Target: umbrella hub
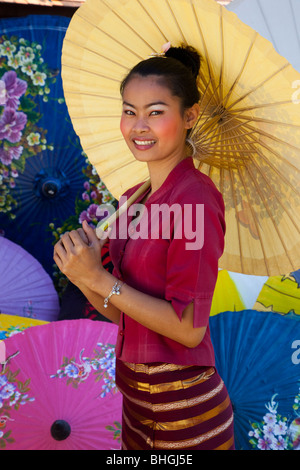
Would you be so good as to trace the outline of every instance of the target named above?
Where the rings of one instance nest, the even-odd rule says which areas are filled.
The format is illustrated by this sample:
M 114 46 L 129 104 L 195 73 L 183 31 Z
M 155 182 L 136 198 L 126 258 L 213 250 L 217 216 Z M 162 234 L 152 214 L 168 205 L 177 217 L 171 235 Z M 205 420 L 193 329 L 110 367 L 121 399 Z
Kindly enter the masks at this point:
M 36 196 L 44 199 L 51 200 L 56 200 L 66 196 L 68 194 L 70 186 L 70 182 L 63 171 L 59 169 L 53 168 L 46 168 L 48 169 L 43 169 L 35 176 L 34 181 L 34 189 Z
M 220 123 L 227 121 L 225 120 L 231 117 L 229 112 L 228 112 L 224 106 L 220 105 L 215 108 L 211 115 L 212 118 L 218 118 L 216 122 Z
M 55 440 L 60 441 L 67 439 L 71 433 L 71 427 L 67 421 L 63 420 L 57 420 L 52 424 L 51 429 L 51 435 Z

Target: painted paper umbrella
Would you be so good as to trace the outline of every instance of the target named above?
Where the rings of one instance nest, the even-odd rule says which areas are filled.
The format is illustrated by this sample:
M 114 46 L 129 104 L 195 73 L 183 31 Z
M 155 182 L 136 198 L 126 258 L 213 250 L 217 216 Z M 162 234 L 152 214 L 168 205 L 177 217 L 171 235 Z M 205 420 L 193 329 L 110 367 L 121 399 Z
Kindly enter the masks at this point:
M 283 315 L 293 316 L 296 315 L 300 320 L 300 269 L 287 275 L 283 276 L 275 276 L 269 277 L 263 285 L 261 290 L 257 298 L 253 308 L 256 310 L 265 311 L 274 311 Z
M 225 203 L 227 227 L 224 252 L 220 260 L 220 268 L 239 273 L 272 276 L 298 269 L 300 260 L 300 247 L 299 234 L 300 128 L 299 111 L 294 101 L 292 84 L 300 81 L 300 75 L 284 57 L 278 54 L 271 43 L 238 19 L 237 15 L 213 0 L 87 0 L 73 15 L 64 40 L 62 54 L 62 72 L 64 93 L 73 126 L 90 161 L 95 167 L 108 188 L 117 199 L 127 189 L 148 179 L 147 164 L 135 161 L 121 135 L 119 123 L 121 112 L 120 82 L 133 66 L 154 54 L 160 54 L 164 43 L 173 45 L 190 44 L 198 50 L 202 58 L 198 83 L 200 94 L 200 118 L 190 137 L 194 140 L 197 150 L 194 160 L 195 167 L 210 177 L 222 193 Z
M 58 318 L 59 310 L 59 299 L 52 280 L 39 261 L 19 245 L 3 237 L 0 237 L 0 312 L 9 315 L 15 315 L 43 321 L 54 321 Z
M 69 320 L 30 328 L 4 341 L 6 358 L 0 374 L 0 447 L 9 450 L 107 450 L 120 448 L 119 439 L 121 423 L 121 395 L 115 384 L 115 356 L 114 351 L 117 332 L 117 325 L 87 320 Z
M 232 272 L 225 270 L 219 270 L 211 307 L 210 315 L 214 315 L 226 311 L 237 311 L 254 308 L 257 297 L 268 277 L 264 276 L 247 275 L 240 273 Z
M 58 228 L 70 216 L 74 214 L 76 201 L 84 191 L 84 175 L 82 171 L 86 166 L 86 158 L 72 127 L 64 99 L 60 75 L 62 43 L 70 18 L 42 15 L 30 15 L 25 18 L 0 19 L 0 183 L 0 230 L 9 239 L 19 244 L 39 260 L 48 273 L 52 274 L 53 257 L 52 236 L 48 225 L 54 222 Z
M 210 325 L 213 343 L 215 350 L 217 369 L 224 381 L 232 402 L 234 413 L 234 421 L 235 443 L 237 450 L 282 450 L 287 449 L 294 450 L 299 448 L 298 436 L 300 435 L 299 379 L 300 355 L 300 321 L 294 318 L 288 318 L 273 312 L 260 312 L 252 310 L 245 310 L 240 312 L 224 312 L 210 318 Z
M 8 315 L 0 313 L 0 341 L 5 339 L 18 333 L 23 331 L 28 328 L 41 325 L 49 323 L 41 320 L 37 320 L 14 315 Z

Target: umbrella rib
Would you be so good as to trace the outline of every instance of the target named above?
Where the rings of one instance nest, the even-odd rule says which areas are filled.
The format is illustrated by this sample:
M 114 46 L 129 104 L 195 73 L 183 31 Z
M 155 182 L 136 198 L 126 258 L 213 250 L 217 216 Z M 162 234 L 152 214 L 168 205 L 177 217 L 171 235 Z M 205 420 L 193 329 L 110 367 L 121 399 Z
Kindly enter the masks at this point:
M 243 252 L 242 248 L 241 237 L 240 229 L 240 225 L 238 222 L 237 224 L 238 240 L 240 257 L 241 267 L 241 271 L 244 272 L 244 259 L 242 253 Z M 234 189 L 234 181 L 233 174 L 231 169 L 229 169 L 229 174 L 231 182 L 232 196 L 233 201 L 235 210 L 235 213 L 237 213 L 237 204 L 236 195 Z
M 233 110 L 232 111 L 233 115 L 235 115 L 235 114 L 247 111 L 250 111 L 258 109 L 269 108 L 273 106 L 280 106 L 289 104 L 293 104 L 292 101 L 293 100 L 285 100 L 287 101 L 275 102 L 263 104 L 258 104 L 254 106 L 252 106 L 241 108 L 237 108 Z M 236 117 L 240 117 L 239 115 Z
M 269 217 L 272 222 L 274 229 L 282 245 L 291 265 L 292 267 L 296 269 L 290 256 L 289 256 L 287 248 L 282 237 L 278 228 L 278 225 L 275 220 L 272 212 L 268 205 L 268 204 L 260 189 L 259 185 L 257 183 L 256 179 L 251 172 L 250 168 L 246 166 L 246 169 L 251 177 L 252 180 L 260 197 L 264 204 L 265 209 L 267 210 L 268 214 Z M 264 254 L 265 254 L 262 243 L 261 241 L 261 246 L 263 250 Z M 247 187 L 245 187 L 245 190 L 247 194 Z M 283 212 L 286 212 L 285 208 Z M 299 233 L 299 229 L 296 227 L 298 231 Z M 275 194 L 276 200 L 277 198 Z M 272 193 L 274 194 L 273 190 Z
M 300 229 L 296 224 L 288 209 L 283 205 L 281 200 L 268 181 L 269 180 L 265 180 L 266 185 L 277 201 L 289 218 L 291 222 L 294 226 L 297 232 L 300 233 Z M 261 169 L 257 164 L 257 162 L 253 159 L 252 163 L 253 163 L 257 170 L 261 175 L 263 177 L 265 176 L 264 175 Z M 247 165 L 247 170 L 251 177 L 255 183 L 256 179 L 252 172 L 250 167 L 248 166 Z
M 121 17 L 117 11 L 112 9 L 111 6 L 107 5 L 106 0 L 101 0 L 115 15 L 118 19 L 122 21 L 131 31 L 135 33 L 140 40 L 142 40 L 153 52 L 153 47 L 145 40 L 143 36 L 142 36 L 138 33 L 136 31 L 125 19 Z M 156 27 L 158 27 L 158 26 L 149 13 L 144 7 L 143 9 L 148 17 L 153 22 Z M 170 9 L 170 7 L 167 0 L 166 1 L 169 7 Z M 180 29 L 178 24 L 176 20 L 177 25 L 178 25 L 179 30 Z M 144 58 L 140 56 L 141 59 L 145 59 Z M 160 32 L 162 31 L 158 28 Z M 166 36 L 162 33 L 164 37 Z M 140 2 L 139 2 L 141 6 L 142 6 Z
M 64 69 L 68 68 L 75 71 L 83 71 L 88 74 L 97 77 L 101 77 L 107 79 L 108 79 L 108 77 L 102 74 L 95 72 L 94 72 L 87 70 L 83 70 L 83 69 L 79 67 L 66 64 L 64 64 Z M 120 80 L 117 79 L 112 77 L 109 77 L 109 80 L 114 81 L 118 83 L 120 83 Z M 78 94 L 80 93 L 78 92 L 77 92 Z
M 203 94 L 203 98 L 201 100 L 202 102 L 206 95 L 209 95 L 209 101 L 208 99 L 209 104 L 213 99 L 214 101 L 215 106 L 219 106 L 220 105 L 218 96 L 216 92 L 220 86 L 220 83 L 216 86 L 213 85 L 212 78 L 210 74 L 208 82 L 207 80 L 203 74 L 200 66 L 200 74 L 198 80 L 198 84 L 199 92 Z M 212 90 L 209 90 L 210 85 Z M 204 91 L 203 88 L 203 84 L 204 86 Z
M 224 99 L 224 107 L 228 105 L 227 104 L 236 86 L 239 82 L 240 79 L 243 74 L 244 70 L 252 51 L 256 38 L 259 34 L 255 31 L 252 41 L 246 54 L 245 53 L 245 58 L 243 63 L 242 64 L 239 72 L 233 83 L 227 93 Z M 245 97 L 241 98 L 244 99 L 244 98 Z
M 290 181 L 285 178 L 282 174 L 278 172 L 277 168 L 273 165 L 269 159 L 266 159 L 265 155 L 261 152 L 259 148 L 257 148 L 256 151 L 268 166 L 271 167 L 274 172 L 278 175 L 281 180 L 283 180 L 286 185 L 287 186 L 298 196 L 299 196 L 298 192 L 290 182 Z M 287 160 L 283 159 L 280 154 L 276 152 L 264 143 L 260 141 L 259 145 L 264 147 L 272 153 L 287 165 L 289 165 L 293 171 L 295 171 L 299 172 L 299 169 L 292 164 Z
M 67 90 L 67 93 L 70 94 L 74 95 L 98 98 L 110 100 L 119 101 L 120 103 L 120 95 L 119 97 L 100 95 L 102 94 L 89 93 L 85 92 L 71 91 Z M 100 117 L 99 118 L 103 117 L 107 118 L 108 117 L 120 117 L 120 115 L 112 116 L 113 115 L 109 116 L 108 115 L 104 116 L 100 115 L 96 117 Z M 87 118 L 87 116 L 82 116 L 83 118 Z
M 283 158 L 281 154 L 277 152 L 266 144 L 266 143 L 262 141 L 258 141 L 259 146 L 262 146 L 275 155 L 279 159 L 286 164 L 290 166 L 293 171 L 299 172 L 299 168 L 294 165 L 287 159 Z M 291 144 L 287 142 L 285 142 L 267 133 L 263 133 L 264 136 L 267 137 L 272 140 L 272 139 L 279 143 L 299 152 L 299 149 Z M 253 129 L 252 127 L 248 125 L 249 126 L 245 125 L 251 129 Z M 266 162 L 270 163 L 268 160 Z
M 212 71 L 213 70 L 210 59 L 210 55 L 208 53 L 208 49 L 205 41 L 203 32 L 201 28 L 200 23 L 198 16 L 198 12 L 197 12 L 194 4 L 193 3 L 192 7 L 195 18 L 199 21 L 196 22 L 200 37 L 202 38 L 203 45 L 205 52 L 205 58 L 207 65 L 211 85 L 214 93 L 212 94 L 216 93 L 217 88 L 218 90 L 219 85 L 216 85 L 214 78 L 214 75 Z M 220 4 L 219 7 L 221 7 Z
M 223 15 L 223 11 L 221 7 L 220 8 L 220 25 L 221 45 L 221 53 L 222 55 L 220 69 L 219 77 L 220 89 L 220 101 L 222 104 L 224 100 L 223 91 L 223 86 L 224 66 L 224 55 L 225 57 L 224 48 L 224 34 Z
M 181 28 L 173 11 L 168 0 L 165 0 L 165 2 L 169 8 L 170 14 L 173 18 L 174 22 L 175 22 L 183 40 L 186 44 L 186 39 Z
M 270 272 L 266 257 L 266 254 L 263 242 L 261 236 L 259 228 L 259 221 L 257 220 L 257 216 L 250 202 L 249 192 L 244 178 L 240 169 L 238 169 L 238 173 L 243 183 L 243 186 L 245 190 L 251 213 L 256 229 L 257 234 L 260 242 L 260 246 L 262 250 L 263 254 L 263 257 L 265 265 L 268 274 L 269 276 Z M 255 186 L 256 186 L 256 182 L 254 181 Z M 246 166 L 247 170 L 249 169 Z
M 212 93 L 209 95 L 209 88 L 212 83 L 210 77 L 209 81 L 206 81 L 204 77 L 202 75 L 201 81 L 198 86 L 201 94 L 201 99 L 200 97 L 199 105 L 203 105 L 202 104 L 208 94 L 209 97 L 207 101 L 204 109 L 213 102 L 214 99 L 216 98 L 214 94 Z M 203 83 L 204 87 L 204 90 L 202 86 L 201 86 Z M 217 104 L 217 101 L 214 103 Z
M 155 20 L 154 19 L 151 15 L 149 11 L 147 11 L 140 0 L 137 0 L 141 7 L 143 9 L 145 13 L 151 20 L 160 33 L 164 38 L 164 39 L 167 43 L 168 40 L 163 32 L 159 27 Z
M 120 115 L 118 114 L 116 115 L 105 115 L 107 116 L 100 115 L 96 115 L 92 116 L 93 119 L 120 119 Z M 74 119 L 79 120 L 86 119 L 87 117 L 85 116 L 80 115 L 80 116 L 74 117 Z M 89 118 L 91 118 L 92 117 L 90 115 Z M 90 96 L 94 96 L 96 95 L 92 95 Z
M 224 106 L 226 106 L 229 100 L 244 71 L 247 62 L 250 56 L 255 43 L 256 38 L 259 34 L 255 31 L 254 30 L 254 35 L 252 41 L 246 54 L 245 53 L 245 57 L 244 61 L 241 66 L 240 70 L 238 74 L 225 97 Z
M 98 58 L 102 58 L 120 67 L 124 68 L 124 70 L 127 70 L 127 68 L 119 62 L 116 61 L 111 58 L 99 53 L 76 42 L 67 38 L 66 37 L 65 41 L 72 45 L 77 46 L 75 47 L 80 48 L 84 51 L 86 51 L 94 55 Z M 63 66 L 65 67 L 67 66 L 81 71 L 83 69 L 80 67 L 75 67 L 71 66 L 64 62 L 63 61 Z M 95 73 L 90 71 L 91 70 L 86 70 L 86 72 L 88 72 L 92 74 L 96 74 Z M 114 79 L 112 79 L 116 81 L 118 80 Z
M 229 119 L 225 122 L 219 125 L 218 128 L 221 132 L 224 136 L 224 134 L 229 132 L 230 131 L 236 130 L 245 126 L 245 123 L 239 123 L 229 129 L 220 129 L 222 128 L 226 125 L 232 120 L 234 120 L 234 118 L 230 118 L 232 119 Z M 197 133 L 195 132 L 196 138 L 205 135 L 207 136 L 211 134 L 214 130 L 213 123 L 212 124 L 207 130 L 204 134 L 201 127 L 200 127 L 199 131 L 202 131 Z M 251 132 L 248 131 L 241 134 L 238 134 L 235 136 L 239 138 L 245 135 L 249 135 L 257 133 L 257 131 L 255 130 L 251 130 Z M 224 139 L 220 139 L 220 143 L 224 140 L 228 140 L 228 139 L 225 135 Z
M 245 122 L 245 127 L 250 129 L 257 133 L 258 133 L 263 136 L 275 141 L 294 150 L 299 151 L 299 148 L 293 145 L 288 142 L 282 140 L 277 137 L 259 129 L 252 126 L 246 123 Z M 258 143 L 261 144 L 261 141 Z
M 100 28 L 99 26 L 94 24 L 90 22 L 85 18 L 81 16 L 80 15 L 80 9 L 79 11 L 79 15 L 83 20 L 84 21 L 99 31 L 110 39 L 111 41 L 116 43 L 140 59 L 144 58 L 138 54 L 133 50 L 128 47 L 122 42 L 116 39 L 116 38 Z M 118 18 L 118 16 L 115 11 L 113 11 L 108 5 L 108 7 L 112 13 L 114 13 Z M 120 17 L 119 17 L 123 22 L 124 24 L 128 24 Z M 142 37 L 143 42 L 149 45 Z M 135 32 L 132 28 L 128 25 L 130 29 L 134 32 Z M 105 3 L 105 0 L 100 0 L 104 3 Z
M 229 106 L 228 105 L 227 110 L 229 110 L 233 107 L 238 103 L 242 101 L 247 97 L 254 93 L 269 81 L 288 67 L 291 66 L 289 62 L 286 62 L 283 66 L 278 69 L 253 88 L 243 95 L 242 95 L 235 101 Z
M 228 146 L 231 144 L 221 144 L 225 141 L 232 140 L 228 136 L 224 135 L 230 131 L 236 130 L 245 126 L 245 123 L 239 123 L 229 129 L 220 129 L 223 127 L 229 122 L 235 118 L 231 118 L 219 126 L 218 129 L 224 137 L 218 139 L 220 149 Z M 202 128 L 197 129 L 193 135 L 195 135 L 195 140 L 196 144 L 198 143 L 207 141 L 209 144 L 211 138 L 209 137 L 214 131 L 213 125 L 212 127 L 205 132 L 203 132 Z M 241 140 L 241 136 L 242 137 L 250 135 L 257 133 L 254 129 L 250 131 L 244 132 L 236 135 L 234 138 Z M 241 146 L 245 143 L 242 141 L 239 145 Z M 245 152 L 243 153 L 247 154 L 250 152 Z M 255 141 L 253 138 L 253 145 Z
M 247 120 L 247 121 L 251 122 L 251 121 L 259 123 L 276 125 L 280 126 L 284 126 L 294 128 L 300 130 L 300 126 L 296 124 L 293 124 L 288 122 L 274 121 L 263 118 L 254 117 L 252 116 L 242 115 L 238 117 L 240 118 L 239 119 Z M 260 131 L 261 135 L 263 133 L 259 128 L 258 131 Z
M 288 253 L 288 251 L 277 225 L 272 212 L 268 205 L 268 202 L 265 198 L 259 186 L 255 177 L 251 171 L 250 167 L 246 165 L 244 168 L 248 173 L 252 180 L 257 192 L 259 195 L 268 213 L 269 217 L 272 221 L 273 225 L 291 265 L 293 267 L 293 263 Z M 263 243 L 260 232 L 259 226 L 259 222 L 257 219 L 256 213 L 253 208 L 251 202 L 247 185 L 243 175 L 240 168 L 238 168 L 238 173 L 243 184 L 246 194 L 253 220 L 255 224 L 256 230 L 258 236 L 260 241 L 260 245 L 263 252 L 264 259 L 267 272 L 270 273 L 267 263 L 266 255 Z M 292 222 L 298 232 L 299 232 L 299 228 L 295 224 L 292 218 L 288 212 L 284 207 L 280 201 L 279 202 L 281 206 Z M 266 182 L 268 187 L 277 200 L 279 200 L 276 194 L 267 181 Z M 251 160 L 261 175 L 263 176 L 262 172 L 253 158 Z

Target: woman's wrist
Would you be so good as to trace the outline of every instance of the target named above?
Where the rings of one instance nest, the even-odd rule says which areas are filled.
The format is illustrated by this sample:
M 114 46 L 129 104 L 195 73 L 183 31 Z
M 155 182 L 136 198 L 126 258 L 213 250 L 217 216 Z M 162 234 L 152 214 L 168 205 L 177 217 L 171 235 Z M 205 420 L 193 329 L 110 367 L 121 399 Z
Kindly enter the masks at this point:
M 118 279 L 102 267 L 92 272 L 86 285 L 92 291 L 99 294 L 104 298 L 108 297 Z

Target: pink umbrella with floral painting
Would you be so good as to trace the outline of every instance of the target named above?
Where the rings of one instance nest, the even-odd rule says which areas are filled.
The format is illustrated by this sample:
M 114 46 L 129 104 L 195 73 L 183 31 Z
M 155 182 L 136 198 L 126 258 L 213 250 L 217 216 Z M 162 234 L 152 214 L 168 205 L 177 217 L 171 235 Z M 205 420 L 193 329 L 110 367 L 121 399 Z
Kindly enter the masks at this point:
M 115 384 L 115 355 L 114 350 L 117 333 L 117 326 L 106 322 L 94 322 L 90 320 L 69 320 L 71 321 L 54 322 L 28 329 L 3 341 L 6 351 L 0 374 L 0 449 L 13 450 L 118 450 L 121 425 L 121 395 Z

